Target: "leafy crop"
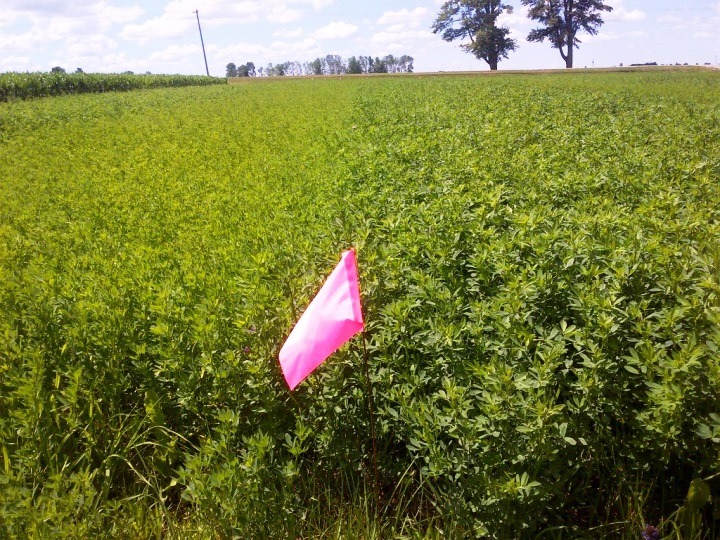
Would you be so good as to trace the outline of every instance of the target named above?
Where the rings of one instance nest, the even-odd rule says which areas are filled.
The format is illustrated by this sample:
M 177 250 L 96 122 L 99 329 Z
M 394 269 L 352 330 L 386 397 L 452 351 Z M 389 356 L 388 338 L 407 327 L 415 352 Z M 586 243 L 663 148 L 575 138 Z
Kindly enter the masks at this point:
M 383 508 L 375 515 L 396 520 L 395 532 L 440 527 L 457 536 L 529 537 L 541 531 L 639 536 L 647 523 L 669 524 L 692 485 L 704 487 L 682 519 L 711 536 L 718 526 L 702 514 L 720 466 L 720 283 L 720 97 L 714 72 L 506 78 L 435 77 L 272 82 L 4 104 L 0 114 L 0 324 L 0 528 L 5 536 L 177 535 L 286 537 L 319 535 L 355 515 L 346 509 L 362 500 L 371 458 L 361 343 L 347 345 L 291 395 L 284 385 L 275 356 L 285 336 L 345 247 L 357 245 L 377 416 Z
M 0 74 L 0 101 L 8 101 L 14 99 L 28 99 L 55 96 L 69 94 L 100 93 L 114 91 L 126 91 L 139 89 L 226 84 L 226 79 L 198 76 L 176 75 L 95 74 L 77 73 L 19 73 L 12 72 Z

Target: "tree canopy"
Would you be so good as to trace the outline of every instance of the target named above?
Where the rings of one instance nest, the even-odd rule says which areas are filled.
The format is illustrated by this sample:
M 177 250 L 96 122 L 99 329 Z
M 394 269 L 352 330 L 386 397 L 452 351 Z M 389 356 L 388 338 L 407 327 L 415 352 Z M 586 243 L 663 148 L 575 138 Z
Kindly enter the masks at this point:
M 249 62 L 236 66 L 233 62 L 229 62 L 226 67 L 226 77 L 252 77 L 256 76 L 256 70 L 255 66 L 253 62 Z
M 612 7 L 599 0 L 521 0 L 523 5 L 529 6 L 528 17 L 539 22 L 541 26 L 531 31 L 527 37 L 527 41 L 540 42 L 548 39 L 553 47 L 558 49 L 568 69 L 573 67 L 573 51 L 581 43 L 577 36 L 578 32 L 583 31 L 591 35 L 596 35 L 599 28 L 604 22 L 601 16 L 602 11 L 612 11 Z
M 465 50 L 471 53 L 477 58 L 486 61 L 492 70 L 497 70 L 498 62 L 516 49 L 517 45 L 516 41 L 509 37 L 509 28 L 497 26 L 497 18 L 505 12 L 512 13 L 512 7 L 501 0 L 450 0 L 443 4 L 432 27 L 433 33 L 440 33 L 446 42 L 467 38 L 471 41 L 460 46 Z

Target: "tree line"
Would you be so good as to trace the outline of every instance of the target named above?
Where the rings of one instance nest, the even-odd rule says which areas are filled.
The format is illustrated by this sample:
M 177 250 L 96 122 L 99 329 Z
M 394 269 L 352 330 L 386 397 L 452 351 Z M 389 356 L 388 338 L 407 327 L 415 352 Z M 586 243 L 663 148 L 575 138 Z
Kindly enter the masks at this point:
M 256 67 L 253 62 L 248 62 L 239 66 L 231 62 L 226 65 L 226 77 L 284 76 L 321 75 L 360 74 L 385 73 L 412 73 L 414 68 L 414 58 L 408 55 L 399 56 L 387 55 L 383 57 L 361 56 L 353 56 L 345 60 L 340 56 L 329 54 L 324 57 L 319 57 L 312 61 L 305 62 L 289 61 L 277 64 L 270 63 L 265 67 Z
M 491 70 L 496 70 L 499 62 L 517 49 L 517 40 L 509 37 L 510 30 L 504 26 L 498 26 L 497 22 L 500 15 L 512 12 L 513 7 L 502 0 L 452 0 L 444 2 L 432 27 L 433 32 L 441 35 L 444 40 L 469 39 L 469 43 L 461 45 L 463 49 L 489 64 Z M 526 39 L 531 42 L 542 42 L 547 39 L 553 48 L 557 48 L 568 69 L 573 67 L 573 52 L 581 42 L 577 35 L 581 32 L 596 36 L 599 27 L 603 24 L 602 13 L 612 11 L 612 7 L 599 0 L 521 0 L 521 5 L 529 7 L 528 17 L 539 23 L 539 27 L 531 30 Z

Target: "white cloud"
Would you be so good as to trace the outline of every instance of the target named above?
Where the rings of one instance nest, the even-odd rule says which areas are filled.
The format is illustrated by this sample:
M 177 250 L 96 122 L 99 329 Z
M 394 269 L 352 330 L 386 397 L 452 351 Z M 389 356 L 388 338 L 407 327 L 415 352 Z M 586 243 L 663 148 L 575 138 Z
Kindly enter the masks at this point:
M 86 12 L 88 8 L 91 8 L 99 4 L 105 4 L 105 2 L 99 2 L 96 0 L 79 0 L 71 2 L 60 0 L 4 0 L 3 4 L 3 9 L 25 13 L 42 13 L 49 17 L 57 15 Z
M 15 24 L 18 18 L 18 14 L 14 12 L 4 10 L 0 10 L 0 28 L 7 27 L 11 26 L 11 25 Z
M 88 55 L 88 53 L 99 51 L 112 51 L 117 49 L 117 42 L 114 40 L 102 34 L 84 36 L 75 36 L 68 39 L 65 46 L 64 50 L 71 55 Z
M 610 12 L 603 14 L 603 19 L 607 22 L 637 22 L 646 20 L 647 14 L 643 11 L 638 9 L 628 10 L 620 6 L 614 9 Z
M 371 38 L 371 43 L 382 44 L 393 43 L 398 44 L 409 43 L 410 41 L 428 38 L 433 36 L 432 32 L 419 30 L 421 31 L 391 32 L 384 31 L 374 34 Z
M 498 26 L 506 26 L 511 28 L 520 26 L 521 27 L 533 26 L 534 22 L 528 18 L 529 8 L 530 7 L 522 6 L 513 10 L 512 14 L 505 12 L 498 17 Z
M 295 21 L 302 18 L 303 14 L 301 11 L 287 8 L 287 6 L 281 4 L 270 9 L 266 16 L 268 21 L 273 23 L 284 24 Z
M 224 73 L 224 67 L 228 62 L 243 63 L 249 60 L 253 61 L 256 66 L 263 66 L 271 62 L 274 63 L 291 60 L 306 61 L 326 53 L 314 38 L 309 37 L 298 41 L 276 41 L 267 46 L 250 43 L 241 43 L 218 49 L 212 55 L 214 65 L 222 65 Z
M 202 53 L 201 47 L 198 45 L 182 45 L 184 46 L 173 45 L 149 55 L 148 59 L 152 62 L 160 62 L 164 64 L 169 64 L 186 63 L 190 57 L 194 60 L 199 57 Z
M 708 32 L 697 32 L 692 35 L 693 38 L 700 39 L 704 39 L 716 37 L 716 35 L 712 33 Z
M 404 24 L 394 24 L 384 29 L 385 32 L 393 33 L 397 33 L 402 32 L 406 29 Z
M 304 59 L 321 54 L 318 42 L 313 38 L 308 38 L 294 42 L 287 42 L 281 41 L 273 42 L 270 47 L 272 58 L 278 59 L 283 57 L 286 61 L 291 58 L 296 59 Z
M 318 10 L 333 3 L 333 0 L 246 0 L 242 1 L 228 0 L 204 0 L 201 6 L 197 7 L 198 0 L 170 0 L 166 5 L 161 15 L 137 24 L 127 25 L 120 34 L 124 39 L 144 43 L 157 38 L 169 38 L 183 36 L 196 23 L 194 13 L 197 8 L 203 27 L 220 27 L 256 23 L 263 19 L 274 24 L 285 24 L 296 21 L 304 17 L 309 9 Z
M 294 4 L 294 3 L 299 4 L 307 4 L 311 5 L 317 11 L 325 7 L 333 4 L 335 0 L 287 0 L 287 3 Z
M 601 32 L 596 35 L 583 35 L 581 39 L 582 43 L 588 44 L 594 42 L 613 41 L 623 38 L 622 34 L 617 32 L 605 31 L 606 32 Z
M 300 38 L 304 33 L 304 29 L 299 27 L 294 30 L 278 30 L 273 33 L 273 36 L 277 37 L 281 37 L 291 39 Z
M 218 60 L 228 62 L 242 63 L 246 62 L 245 58 L 256 58 L 261 59 L 270 56 L 272 50 L 268 47 L 254 43 L 238 43 L 227 47 L 219 48 L 212 57 Z
M 23 66 L 24 70 L 31 70 L 30 66 L 31 64 L 31 58 L 27 56 L 3 56 L 0 60 L 0 72 L 18 70 L 17 66 Z
M 346 38 L 356 33 L 359 28 L 355 25 L 343 22 L 331 22 L 330 24 L 318 29 L 314 33 L 314 37 L 322 40 L 339 39 Z
M 693 16 L 695 17 L 688 17 L 677 19 L 677 24 L 673 27 L 675 31 L 698 32 L 713 32 L 716 37 L 717 35 L 717 28 L 720 23 L 720 17 L 715 16 L 709 17 Z
M 114 26 L 134 20 L 143 14 L 144 10 L 136 5 L 132 6 L 116 7 L 103 0 L 82 0 L 72 3 L 54 0 L 37 0 L 31 1 L 7 0 L 0 17 L 0 27 L 11 23 L 12 27 L 23 30 L 14 34 L 5 32 L 0 39 L 0 50 L 9 50 L 13 52 L 32 51 L 34 57 L 42 56 L 44 52 L 51 52 L 56 55 L 62 52 L 72 55 L 80 52 L 81 48 L 85 47 L 85 53 L 101 54 L 106 51 L 107 41 L 99 42 L 93 37 L 99 33 L 108 33 Z M 82 40 L 86 41 L 86 45 L 82 45 Z
M 169 38 L 182 36 L 188 32 L 192 26 L 194 21 L 190 19 L 183 20 L 169 17 L 157 17 L 140 24 L 131 24 L 124 27 L 120 35 L 123 39 L 140 42 L 138 43 L 142 44 L 158 38 Z
M 597 42 L 601 42 L 623 40 L 628 41 L 632 39 L 645 37 L 647 32 L 640 30 L 634 30 L 636 31 L 616 32 L 611 31 L 601 32 L 596 35 L 583 35 L 582 42 L 586 44 Z
M 20 52 L 30 52 L 36 49 L 44 43 L 42 37 L 33 32 L 27 32 L 22 34 L 10 35 L 4 36 L 0 35 L 0 51 L 11 51 L 15 53 Z
M 377 23 L 383 25 L 394 25 L 401 24 L 415 27 L 419 25 L 427 16 L 430 13 L 428 9 L 423 7 L 419 7 L 411 11 L 407 9 L 403 9 L 399 11 L 390 11 L 386 12 L 378 19 Z
M 97 8 L 97 16 L 100 21 L 102 21 L 102 26 L 107 27 L 113 24 L 124 24 L 135 20 L 140 17 L 145 13 L 144 9 L 138 6 L 124 7 L 107 6 L 102 4 Z

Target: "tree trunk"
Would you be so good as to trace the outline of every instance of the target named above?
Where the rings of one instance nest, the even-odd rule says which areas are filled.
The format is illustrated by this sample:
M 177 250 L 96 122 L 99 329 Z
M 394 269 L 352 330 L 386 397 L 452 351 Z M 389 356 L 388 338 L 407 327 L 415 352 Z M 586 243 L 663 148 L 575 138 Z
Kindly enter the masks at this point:
M 492 53 L 488 55 L 486 62 L 487 62 L 489 66 L 491 71 L 497 71 L 498 67 L 498 61 L 499 63 L 498 55 L 492 54 Z
M 573 15 L 574 5 L 574 0 L 565 0 L 564 5 L 565 10 L 564 12 L 564 16 L 567 34 L 566 35 L 567 40 L 566 42 L 568 49 L 567 55 L 565 59 L 566 61 L 566 69 L 571 69 L 573 66 L 573 56 L 575 40 L 575 35 Z

